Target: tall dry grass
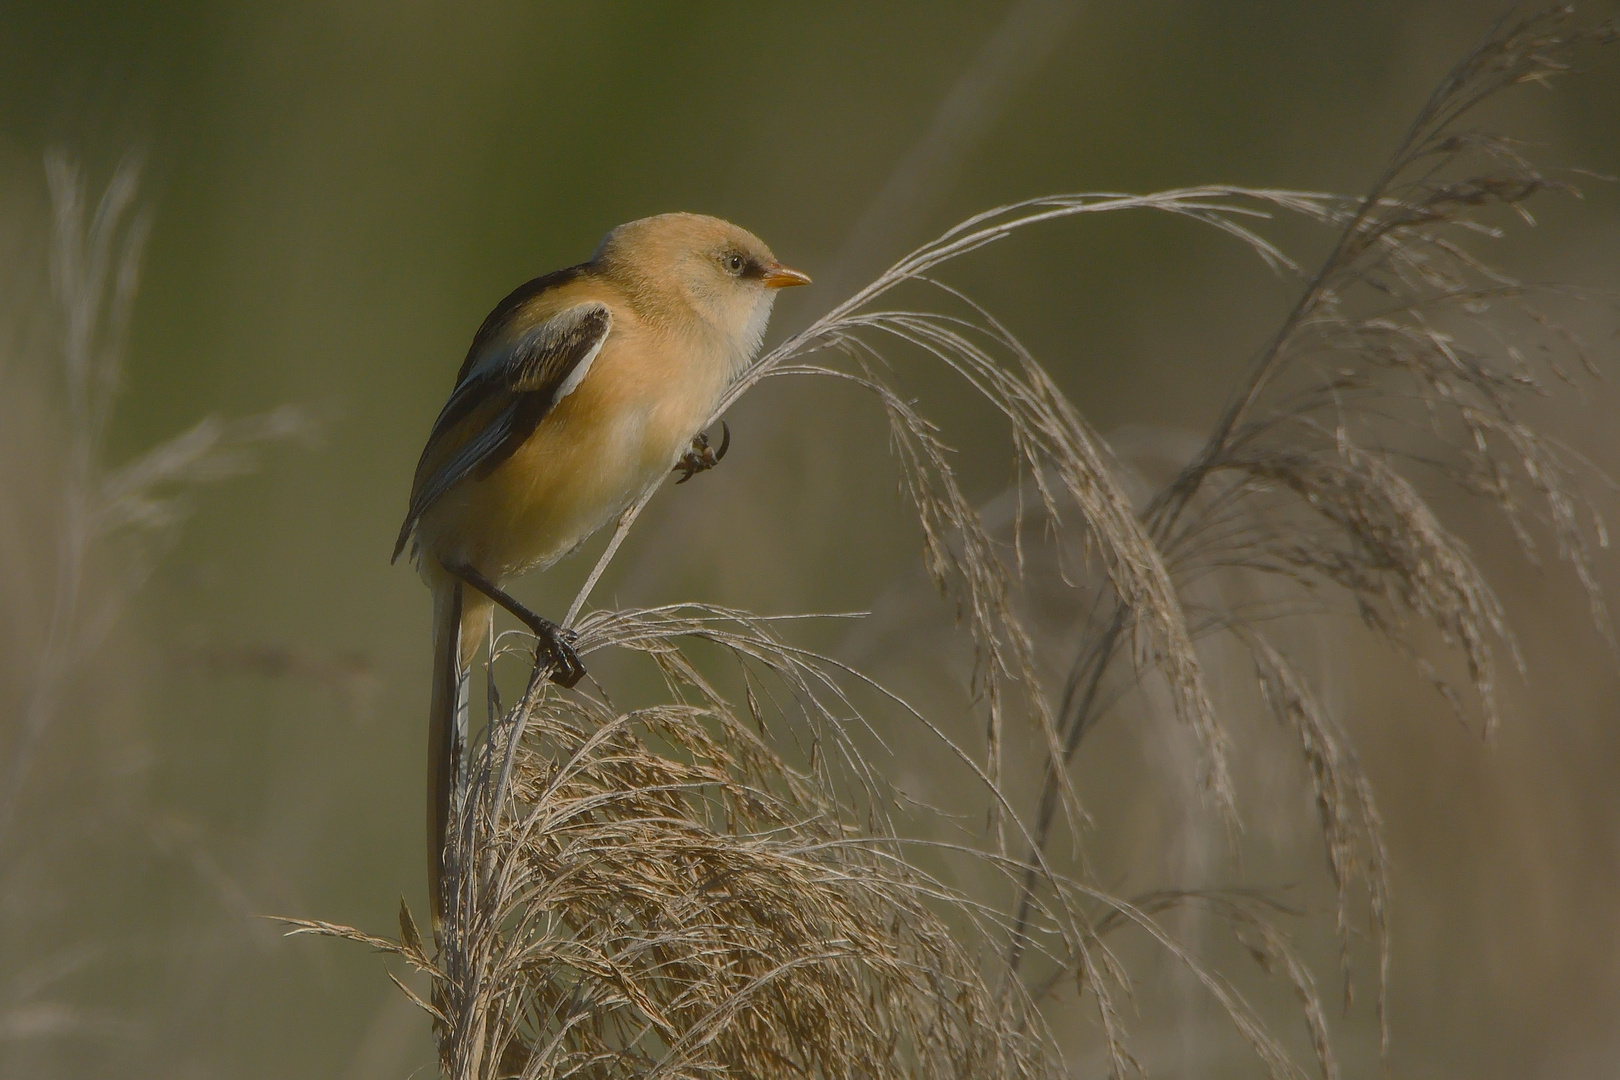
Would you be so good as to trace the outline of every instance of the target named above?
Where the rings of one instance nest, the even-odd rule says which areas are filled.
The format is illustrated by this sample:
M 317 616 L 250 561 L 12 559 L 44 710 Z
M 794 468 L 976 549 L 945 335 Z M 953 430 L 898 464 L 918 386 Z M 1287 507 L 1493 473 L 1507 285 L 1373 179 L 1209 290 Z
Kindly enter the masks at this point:
M 211 417 L 122 463 L 107 460 L 107 435 L 124 382 L 123 360 L 150 219 L 138 202 L 139 162 L 121 162 L 98 197 L 66 154 L 52 152 L 44 161 L 52 221 L 43 253 L 49 260 L 50 295 L 37 298 L 45 318 L 15 292 L 7 297 L 8 348 L 0 358 L 0 584 L 5 602 L 5 690 L 0 727 L 0 900 L 7 912 L 6 964 L 0 972 L 0 1039 L 11 1065 L 33 1061 L 31 1050 L 55 1041 L 121 1044 L 143 1037 L 142 1023 L 116 1010 L 86 1006 L 69 985 L 107 963 L 107 948 L 80 925 L 59 926 L 70 868 L 93 864 L 111 875 L 157 828 L 128 782 L 135 739 L 85 735 L 86 726 L 121 711 L 109 698 L 128 693 L 129 674 L 109 659 L 109 640 L 164 551 L 173 543 L 200 487 L 251 471 L 265 447 L 309 436 L 313 425 L 304 411 L 290 406 L 235 421 Z
M 1572 192 L 1568 179 L 1535 166 L 1520 143 L 1470 127 L 1477 107 L 1502 92 L 1564 75 L 1578 49 L 1616 36 L 1558 9 L 1502 19 L 1434 90 L 1374 186 L 1362 197 L 1209 185 L 1148 195 L 1066 194 L 1000 207 L 968 219 L 910 255 L 759 361 L 731 391 L 726 406 L 768 377 L 834 378 L 870 395 L 888 419 L 901 490 L 918 515 L 926 571 L 969 638 L 984 743 L 970 746 L 847 663 L 793 643 L 794 622 L 699 603 L 651 609 L 586 609 L 591 592 L 653 492 L 627 511 L 568 614 L 583 654 L 616 649 L 650 661 L 667 691 L 655 705 L 620 709 L 607 686 L 562 693 L 535 671 L 510 707 L 489 678 L 489 724 L 466 761 L 446 863 L 444 929 L 430 945 L 403 906 L 397 939 L 307 920 L 297 930 L 361 940 L 426 973 L 428 993 L 402 988 L 433 1018 L 445 1074 L 459 1078 L 590 1076 L 1033 1076 L 1062 1074 L 1051 992 L 1075 986 L 1111 1075 L 1133 1071 L 1129 972 L 1114 940 L 1127 928 L 1156 944 L 1219 1006 L 1271 1076 L 1339 1075 L 1327 1005 L 1278 896 L 1253 888 L 1168 888 L 1117 896 L 1083 857 L 1089 817 L 1074 776 L 1089 732 L 1124 704 L 1173 717 L 1196 745 L 1204 809 L 1235 835 L 1244 827 L 1232 762 L 1234 726 L 1267 714 L 1310 780 L 1347 1000 L 1357 938 L 1372 939 L 1381 1027 L 1391 908 L 1388 861 L 1375 794 L 1293 631 L 1348 614 L 1414 660 L 1461 716 L 1497 724 L 1499 668 L 1520 663 L 1503 605 L 1440 507 L 1459 496 L 1489 505 L 1530 560 L 1549 550 L 1583 586 L 1599 634 L 1610 632 L 1592 564 L 1605 527 L 1583 492 L 1602 472 L 1523 417 L 1550 380 L 1577 381 L 1595 372 L 1600 353 L 1564 327 L 1559 310 L 1591 299 L 1576 289 L 1521 281 L 1478 254 L 1544 195 Z M 1161 480 L 1099 435 L 1007 326 L 936 275 L 955 259 L 1055 220 L 1124 210 L 1157 210 L 1222 230 L 1300 285 L 1299 297 L 1206 437 Z M 902 388 L 905 363 L 945 364 L 1007 420 L 1017 479 L 1007 495 L 982 508 L 965 494 L 948 443 Z M 869 748 L 897 738 L 933 740 L 980 789 L 990 812 L 982 834 L 947 843 L 909 837 L 897 818 L 917 808 L 874 767 Z M 1186 911 L 1227 925 L 1250 959 L 1295 996 L 1309 1054 L 1264 1023 L 1232 972 L 1175 932 Z M 1280 214 L 1331 234 L 1328 256 L 1307 272 L 1267 235 Z M 923 867 L 976 865 L 1001 883 L 981 896 Z M 1248 672 L 1249 695 L 1212 691 L 1211 661 Z M 492 672 L 527 643 L 504 634 L 493 645 Z M 1424 627 L 1458 662 L 1427 652 Z

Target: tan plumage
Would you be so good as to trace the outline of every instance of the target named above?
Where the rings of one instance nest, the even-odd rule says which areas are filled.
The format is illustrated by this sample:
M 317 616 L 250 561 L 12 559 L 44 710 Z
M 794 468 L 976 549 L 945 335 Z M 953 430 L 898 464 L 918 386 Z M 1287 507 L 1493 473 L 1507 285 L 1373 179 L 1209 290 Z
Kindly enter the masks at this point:
M 411 541 L 419 571 L 435 595 L 435 672 L 430 724 L 430 854 L 434 913 L 439 916 L 444 831 L 465 722 L 467 672 L 487 626 L 492 603 L 507 605 L 545 639 L 556 680 L 570 686 L 584 672 L 563 633 L 503 595 L 499 583 L 528 569 L 548 566 L 571 551 L 672 470 L 711 416 L 727 386 L 759 349 L 776 288 L 809 282 L 806 276 L 781 266 L 762 242 L 745 230 L 712 217 L 669 213 L 629 223 L 609 232 L 589 262 L 533 280 L 510 294 L 483 322 L 420 458 L 394 557 Z

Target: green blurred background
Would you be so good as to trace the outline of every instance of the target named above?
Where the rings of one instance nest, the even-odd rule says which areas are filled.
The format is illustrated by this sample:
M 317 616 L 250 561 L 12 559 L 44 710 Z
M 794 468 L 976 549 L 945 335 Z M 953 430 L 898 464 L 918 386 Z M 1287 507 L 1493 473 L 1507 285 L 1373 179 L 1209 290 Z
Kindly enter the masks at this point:
M 122 5 L 12 0 L 0 21 L 1 375 L 46 400 L 53 368 L 43 151 L 63 147 L 98 189 L 122 156 L 139 151 L 154 225 L 106 459 L 118 463 L 210 414 L 242 415 L 296 402 L 321 421 L 315 445 L 271 450 L 258 474 L 198 493 L 195 514 L 103 647 L 83 661 L 0 867 L 0 1076 L 397 1078 L 432 1071 L 428 1028 L 362 949 L 282 937 L 259 914 L 299 914 L 388 931 L 400 893 L 423 910 L 422 791 L 428 595 L 409 569 L 387 563 L 418 449 L 479 319 L 509 288 L 536 273 L 583 259 L 611 224 L 668 209 L 702 210 L 745 224 L 818 282 L 779 303 L 772 340 L 804 323 L 913 245 L 985 206 L 1052 191 L 1137 191 L 1210 182 L 1357 192 L 1370 183 L 1437 77 L 1480 37 L 1498 5 L 1466 2 L 828 3 L 327 3 Z M 1533 681 L 1509 687 L 1510 720 L 1493 748 L 1378 652 L 1347 648 L 1336 692 L 1385 804 L 1396 874 L 1391 1063 L 1395 1075 L 1611 1076 L 1620 1055 L 1620 753 L 1613 657 L 1584 623 L 1580 596 L 1556 571 L 1530 572 L 1488 537 L 1480 547 L 1521 627 Z M 880 416 L 840 391 L 766 385 L 729 418 L 736 442 L 724 468 L 659 497 L 598 599 L 704 598 L 763 611 L 862 609 L 916 567 L 916 537 L 894 495 Z M 1098 428 L 1205 426 L 1294 293 L 1231 242 L 1188 223 L 1123 216 L 1061 225 L 978 255 L 949 274 L 1025 338 Z M 1545 159 L 1620 174 L 1620 57 L 1595 54 L 1582 78 L 1516 98 L 1497 115 Z M 1537 235 L 1500 251 L 1526 276 L 1620 285 L 1620 198 L 1596 182 L 1584 204 L 1548 203 Z M 1009 477 L 1002 435 L 957 387 L 922 371 L 906 375 L 958 447 L 975 495 L 990 498 Z M 29 469 L 60 442 L 46 411 L 4 435 L 5 530 L 46 535 L 51 503 Z M 8 709 L 29 676 L 49 553 L 7 566 Z M 1192 1021 L 1143 1058 L 1169 1075 L 1259 1075 L 1258 1062 L 1203 1053 Z M 1620 450 L 1602 393 L 1557 421 L 1600 463 Z M 516 590 L 544 611 L 560 611 L 589 565 L 577 558 Z M 1365 1002 L 1343 1026 L 1353 1062 L 1373 1070 Z M 1175 844 L 1171 826 L 1110 822 L 1095 804 L 1101 825 Z M 1320 255 L 1323 237 L 1298 232 L 1299 256 Z

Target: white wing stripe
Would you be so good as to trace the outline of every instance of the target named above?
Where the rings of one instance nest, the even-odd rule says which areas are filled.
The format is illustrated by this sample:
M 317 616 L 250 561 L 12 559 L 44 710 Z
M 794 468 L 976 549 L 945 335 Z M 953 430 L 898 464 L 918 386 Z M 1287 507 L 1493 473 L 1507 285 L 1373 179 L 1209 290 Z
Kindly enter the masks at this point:
M 587 374 L 593 362 L 601 350 L 609 335 L 605 332 L 596 341 L 587 353 L 573 368 L 557 389 L 552 398 L 553 406 L 576 389 Z

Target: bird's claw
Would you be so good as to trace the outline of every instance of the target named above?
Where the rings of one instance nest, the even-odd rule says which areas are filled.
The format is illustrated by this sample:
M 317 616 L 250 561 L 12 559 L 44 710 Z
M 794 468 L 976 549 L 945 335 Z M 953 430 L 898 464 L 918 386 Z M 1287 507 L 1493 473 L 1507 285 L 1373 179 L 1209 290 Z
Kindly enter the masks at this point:
M 692 440 L 692 448 L 683 455 L 672 471 L 683 474 L 676 484 L 685 483 L 698 473 L 712 469 L 723 459 L 729 449 L 730 439 L 729 426 L 722 420 L 722 440 L 718 449 L 711 448 L 706 433 L 700 431 Z
M 586 670 L 574 646 L 577 636 L 574 631 L 553 626 L 550 631 L 536 637 L 536 665 L 546 661 L 551 670 L 549 676 L 552 682 L 565 688 L 572 688 L 585 676 Z

